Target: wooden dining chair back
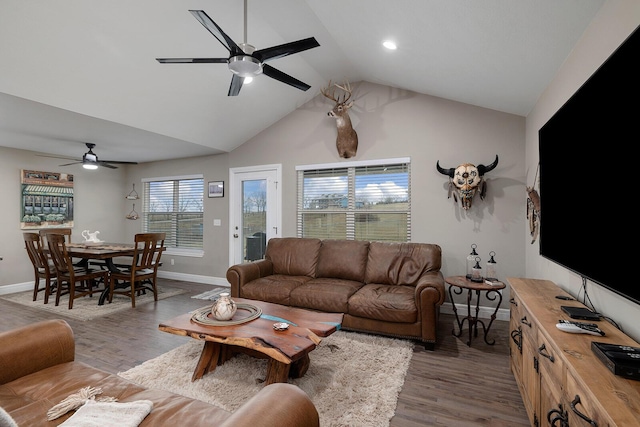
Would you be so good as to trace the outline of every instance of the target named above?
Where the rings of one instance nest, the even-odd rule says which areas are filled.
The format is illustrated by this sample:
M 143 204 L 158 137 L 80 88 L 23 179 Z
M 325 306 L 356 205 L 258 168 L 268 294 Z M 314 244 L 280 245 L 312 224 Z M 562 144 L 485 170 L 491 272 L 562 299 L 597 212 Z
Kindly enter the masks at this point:
M 158 301 L 158 295 L 156 282 L 158 269 L 162 253 L 165 249 L 164 243 L 165 239 L 165 233 L 139 233 L 134 236 L 135 249 L 131 265 L 127 269 L 120 272 L 111 272 L 109 282 L 110 289 L 109 298 L 110 303 L 115 293 L 125 295 L 131 298 L 132 307 L 135 307 L 135 297 L 148 290 L 152 291 L 154 296 L 154 301 Z
M 50 254 L 56 271 L 57 285 L 56 300 L 55 305 L 59 306 L 60 296 L 67 293 L 69 294 L 69 309 L 73 309 L 73 303 L 75 299 L 86 296 L 90 296 L 99 291 L 98 287 L 100 282 L 107 286 L 108 280 L 108 271 L 74 266 L 71 258 L 67 251 L 65 234 L 48 233 L 46 237 Z
M 41 243 L 43 248 L 48 248 L 48 244 L 47 237 L 50 234 L 61 234 L 65 236 L 65 240 L 66 244 L 71 243 L 71 239 L 72 229 L 70 228 L 46 228 L 44 229 L 40 229 L 39 232 Z M 78 260 L 75 265 L 84 265 L 87 263 L 82 260 Z
M 34 284 L 33 297 L 33 301 L 36 301 L 39 292 L 44 291 L 44 303 L 47 304 L 53 288 L 55 284 L 55 270 L 44 251 L 41 242 L 39 234 L 34 232 L 24 232 L 23 235 L 26 249 L 30 260 L 33 266 L 35 279 Z M 40 279 L 44 280 L 44 286 L 40 288 Z
M 72 229 L 70 228 L 45 228 L 39 230 L 39 233 L 42 245 L 45 249 L 48 246 L 47 235 L 52 234 L 61 234 L 65 236 L 66 243 L 71 243 L 71 239 Z

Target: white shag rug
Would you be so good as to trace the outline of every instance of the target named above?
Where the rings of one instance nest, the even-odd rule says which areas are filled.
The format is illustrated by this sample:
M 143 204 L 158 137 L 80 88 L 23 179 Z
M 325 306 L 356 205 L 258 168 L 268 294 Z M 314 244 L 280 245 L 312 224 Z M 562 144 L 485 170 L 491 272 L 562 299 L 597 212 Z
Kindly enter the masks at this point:
M 114 295 L 112 303 L 108 303 L 108 298 L 103 305 L 98 305 L 100 293 L 96 293 L 91 297 L 88 296 L 74 299 L 72 310 L 68 309 L 69 298 L 68 294 L 61 296 L 59 305 L 55 307 L 55 295 L 50 296 L 48 304 L 44 304 L 44 292 L 39 293 L 36 301 L 32 301 L 33 297 L 33 291 L 22 292 L 4 295 L 0 298 L 29 307 L 72 318 L 77 320 L 86 321 L 116 313 L 124 310 L 131 309 L 135 310 L 131 305 L 131 298 L 121 295 Z M 186 292 L 186 290 L 158 285 L 158 301 Z M 146 293 L 136 297 L 136 307 L 152 302 L 154 302 L 153 293 L 148 290 Z
M 398 395 L 403 385 L 413 351 L 413 343 L 409 341 L 343 331 L 338 331 L 323 340 L 317 348 L 310 353 L 311 364 L 303 378 L 288 379 L 307 393 L 319 412 L 321 427 L 365 427 L 387 427 L 395 411 Z M 262 388 L 267 369 L 266 360 L 253 358 L 243 354 L 239 354 L 199 380 L 192 382 L 191 378 L 203 346 L 203 342 L 194 340 L 118 375 L 145 387 L 165 390 L 214 404 L 228 411 L 233 411 Z

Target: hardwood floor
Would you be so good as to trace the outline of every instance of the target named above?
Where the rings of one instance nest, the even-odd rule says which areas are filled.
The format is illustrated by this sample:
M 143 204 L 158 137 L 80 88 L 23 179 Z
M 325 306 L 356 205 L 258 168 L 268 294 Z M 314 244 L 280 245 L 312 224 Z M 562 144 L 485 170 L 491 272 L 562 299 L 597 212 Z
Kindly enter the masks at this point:
M 474 338 L 469 348 L 466 344 L 465 332 L 459 339 L 451 335 L 455 322 L 453 315 L 442 314 L 439 325 L 439 340 L 434 351 L 428 351 L 418 344 L 414 347 L 414 354 L 399 397 L 395 415 L 390 422 L 390 427 L 445 426 L 453 427 L 462 426 L 529 426 L 527 416 L 513 376 L 509 367 L 508 322 L 495 320 L 488 338 L 497 340 L 494 346 L 488 346 L 480 337 Z M 76 342 L 76 359 L 111 373 L 124 371 L 185 343 L 188 339 L 158 331 L 157 327 L 161 321 L 207 305 L 204 301 L 190 297 L 210 289 L 210 285 L 161 279 L 160 284 L 187 289 L 187 293 L 87 322 L 65 318 L 74 331 Z M 26 307 L 0 299 L 0 332 L 38 321 L 57 317 L 46 312 Z

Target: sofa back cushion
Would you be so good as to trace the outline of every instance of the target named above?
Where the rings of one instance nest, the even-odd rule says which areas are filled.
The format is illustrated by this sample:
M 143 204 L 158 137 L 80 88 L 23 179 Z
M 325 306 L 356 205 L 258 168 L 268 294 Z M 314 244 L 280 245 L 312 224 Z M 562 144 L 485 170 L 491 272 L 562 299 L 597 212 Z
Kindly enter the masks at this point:
M 365 277 L 365 283 L 369 283 L 393 285 L 416 285 L 421 275 L 430 271 L 439 271 L 441 267 L 441 250 L 440 245 L 420 243 L 399 243 L 371 242 L 369 246 L 369 252 Z
M 360 282 L 364 282 L 365 271 L 366 267 L 369 247 L 369 241 L 345 240 L 332 240 L 328 239 L 322 241 L 320 251 L 316 277 L 345 279 Z
M 316 271 L 321 243 L 321 239 L 305 238 L 271 238 L 268 242 L 267 248 L 265 254 L 265 259 L 270 260 L 273 265 L 273 274 L 316 277 Z

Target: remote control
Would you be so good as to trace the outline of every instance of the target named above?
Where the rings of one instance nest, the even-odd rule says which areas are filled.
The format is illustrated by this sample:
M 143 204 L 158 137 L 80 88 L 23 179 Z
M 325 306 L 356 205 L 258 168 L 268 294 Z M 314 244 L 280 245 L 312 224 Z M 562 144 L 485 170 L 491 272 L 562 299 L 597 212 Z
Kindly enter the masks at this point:
M 561 322 L 555 325 L 559 330 L 570 333 L 576 333 L 589 334 L 599 336 L 604 336 L 604 332 L 598 328 L 594 328 L 584 327 L 570 323 L 565 323 Z
M 574 324 L 580 326 L 584 326 L 593 328 L 597 328 L 599 326 L 598 325 L 594 323 L 580 322 L 567 320 L 561 319 L 558 321 L 561 323 L 567 323 Z

